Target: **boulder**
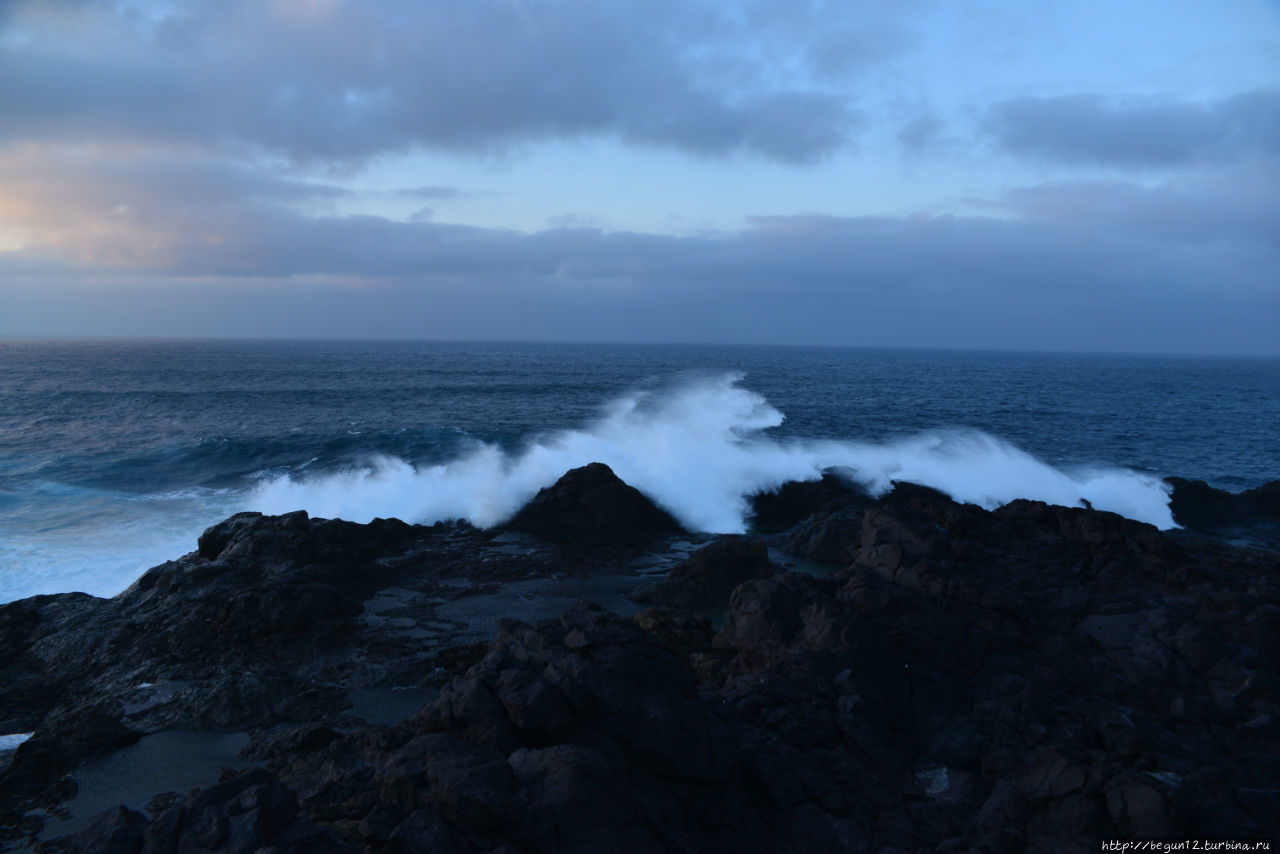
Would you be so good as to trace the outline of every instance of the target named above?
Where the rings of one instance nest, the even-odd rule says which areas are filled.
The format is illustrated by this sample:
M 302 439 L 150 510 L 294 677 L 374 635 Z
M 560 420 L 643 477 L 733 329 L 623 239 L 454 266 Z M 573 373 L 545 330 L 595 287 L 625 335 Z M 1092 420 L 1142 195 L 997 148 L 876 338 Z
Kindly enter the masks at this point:
M 639 603 L 681 610 L 692 610 L 727 606 L 729 597 L 735 587 L 748 580 L 772 577 L 774 570 L 764 543 L 741 538 L 723 538 L 696 551 L 671 569 L 666 579 L 635 589 L 629 597 Z
M 148 820 L 143 814 L 119 805 L 101 812 L 92 817 L 84 828 L 67 839 L 66 846 L 71 850 L 85 854 L 135 854 L 141 849 Z
M 854 507 L 828 512 L 816 513 L 784 532 L 775 536 L 772 540 L 783 552 L 806 560 L 842 566 L 849 560 L 850 552 L 861 545 L 861 522 L 866 509 Z
M 875 500 L 861 487 L 831 471 L 827 471 L 816 481 L 789 481 L 775 490 L 755 494 L 751 500 L 752 511 L 751 526 L 757 533 L 775 533 L 787 530 L 814 514 L 856 509 L 874 505 Z
M 1180 525 L 1199 532 L 1217 535 L 1280 550 L 1280 480 L 1267 483 L 1253 489 L 1234 494 L 1212 487 L 1204 481 L 1170 477 L 1165 480 L 1171 486 L 1170 508 L 1175 521 Z
M 261 768 L 230 775 L 217 784 L 176 799 L 150 823 L 144 815 L 119 806 L 96 815 L 81 832 L 52 841 L 51 850 L 103 854 L 153 854 L 176 851 L 214 851 L 241 854 L 266 849 L 286 854 L 321 851 L 340 853 L 355 850 L 341 842 L 332 831 L 319 828 L 300 815 L 296 795 Z
M 589 546 L 642 546 L 660 536 L 681 531 L 681 527 L 670 514 L 658 507 L 641 493 L 618 478 L 606 464 L 596 462 L 568 471 L 554 485 L 543 489 L 504 526 L 510 529 L 531 533 L 551 542 Z

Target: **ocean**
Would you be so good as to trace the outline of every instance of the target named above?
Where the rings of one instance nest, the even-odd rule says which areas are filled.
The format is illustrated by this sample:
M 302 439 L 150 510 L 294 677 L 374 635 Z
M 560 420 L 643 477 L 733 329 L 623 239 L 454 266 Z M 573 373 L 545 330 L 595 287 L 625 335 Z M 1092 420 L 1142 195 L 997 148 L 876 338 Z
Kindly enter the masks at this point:
M 275 513 L 296 510 L 359 521 L 392 515 L 415 523 L 460 518 L 485 526 L 497 524 L 569 468 L 599 460 L 671 511 L 689 528 L 717 532 L 745 530 L 749 495 L 835 467 L 876 491 L 899 479 L 925 483 L 989 508 L 1021 496 L 1111 510 L 1164 527 L 1173 525 L 1161 477 L 1178 474 L 1237 492 L 1280 477 L 1280 360 L 867 349 L 583 344 L 389 342 L 0 340 L 0 601 L 71 590 L 114 596 L 149 567 L 192 550 L 202 529 L 241 509 Z

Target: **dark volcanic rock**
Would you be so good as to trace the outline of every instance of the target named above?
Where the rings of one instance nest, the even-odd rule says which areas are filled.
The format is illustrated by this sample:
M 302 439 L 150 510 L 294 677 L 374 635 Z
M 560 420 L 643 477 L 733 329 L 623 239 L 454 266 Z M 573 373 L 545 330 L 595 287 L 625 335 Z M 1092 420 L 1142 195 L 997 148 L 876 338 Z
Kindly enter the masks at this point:
M 1217 827 L 1263 836 L 1277 832 L 1272 810 L 1280 796 L 1264 769 L 1280 748 L 1276 740 L 1251 742 L 1279 700 L 1261 634 L 1243 630 L 1250 620 L 1270 620 L 1280 584 L 1275 557 L 1233 551 L 1204 541 L 1170 541 L 1152 528 L 1111 514 L 1019 501 L 991 513 L 957 504 L 930 490 L 901 487 L 863 517 L 858 545 L 848 550 L 849 570 L 827 579 L 785 574 L 739 587 L 715 645 L 734 651 L 737 676 L 725 688 L 738 709 L 760 725 L 766 743 L 781 736 L 798 749 L 796 765 L 778 766 L 777 786 L 797 775 L 824 776 L 871 811 L 859 825 L 874 839 L 908 848 L 948 840 L 998 850 L 1093 850 L 1102 836 L 1212 834 Z M 875 759 L 876 773 L 904 781 L 905 800 L 865 765 L 849 762 L 836 731 L 860 754 Z M 1239 775 L 1230 806 L 1210 793 L 1222 775 Z M 830 760 L 804 770 L 816 741 L 834 751 Z M 1235 745 L 1224 755 L 1211 746 L 1220 737 Z M 854 776 L 850 782 L 831 776 L 841 766 Z M 1244 685 L 1272 685 L 1265 698 Z M 763 746 L 749 755 L 769 758 Z
M 95 629 L 103 619 L 107 602 L 81 593 L 42 595 L 0 605 L 0 666 L 3 670 L 6 689 L 0 692 L 0 728 L 6 733 L 30 731 L 67 690 L 84 678 L 85 672 L 80 660 L 93 657 L 95 650 Z
M 0 719 L 5 733 L 35 731 L 13 754 L 0 781 L 0 827 L 70 788 L 61 778 L 86 758 L 120 747 L 142 734 L 167 729 L 230 731 L 292 720 L 338 720 L 347 706 L 347 679 L 374 680 L 380 668 L 410 669 L 399 648 L 374 646 L 358 657 L 349 654 L 352 646 L 371 634 L 363 603 L 380 588 L 426 561 L 434 571 L 446 570 L 459 541 L 466 549 L 465 567 L 501 568 L 502 562 L 485 563 L 477 553 L 485 539 L 479 533 L 451 527 L 416 528 L 394 520 L 377 520 L 369 525 L 310 518 L 304 513 L 270 517 L 241 513 L 205 531 L 195 552 L 147 571 L 132 587 L 110 601 L 75 593 L 36 597 L 0 606 Z M 428 653 L 419 670 L 433 670 Z
M 275 517 L 242 513 L 204 532 L 198 553 L 150 569 L 127 590 L 110 601 L 74 594 L 34 598 L 0 606 L 0 667 L 7 677 L 33 690 L 0 698 L 0 719 L 26 714 L 39 718 L 73 694 L 100 705 L 105 696 L 133 683 L 216 673 L 235 676 L 215 700 L 226 708 L 228 728 L 269 722 L 269 717 L 242 714 L 252 709 L 286 705 L 298 694 L 288 683 L 278 684 L 282 671 L 307 667 L 319 650 L 346 642 L 353 619 L 362 612 L 362 601 L 391 576 L 386 558 L 411 547 L 423 534 L 400 522 L 379 520 L 368 526 L 332 520 L 309 519 L 304 512 Z M 192 705 L 208 712 L 206 695 Z
M 671 569 L 667 577 L 661 581 L 638 588 L 629 597 L 640 603 L 685 610 L 704 609 L 727 603 L 729 595 L 738 584 L 753 579 L 771 577 L 775 569 L 769 560 L 767 547 L 762 542 L 739 538 L 723 538 L 696 551 Z
M 847 508 L 830 512 L 819 512 L 807 518 L 789 530 L 773 537 L 771 541 L 784 552 L 804 559 L 823 563 L 841 565 L 845 563 L 850 549 L 859 547 L 861 538 L 861 519 L 866 511 L 861 508 Z
M 692 615 L 681 611 L 671 611 L 660 608 L 649 608 L 634 615 L 631 620 L 638 626 L 653 635 L 669 649 L 679 654 L 685 654 L 709 651 L 712 647 L 713 633 L 710 620 L 705 617 Z
M 1175 520 L 1179 524 L 1197 531 L 1253 541 L 1280 549 L 1280 481 L 1273 481 L 1256 488 L 1235 494 L 1214 488 L 1202 481 L 1171 477 L 1165 479 L 1172 487 L 1170 507 Z
M 533 533 L 548 541 L 595 546 L 641 546 L 662 535 L 681 531 L 680 526 L 670 514 L 655 505 L 641 493 L 618 478 L 609 467 L 601 463 L 593 463 L 569 471 L 550 487 L 544 488 L 505 525 L 508 529 Z
M 703 699 L 688 668 L 653 636 L 616 615 L 585 606 L 535 625 L 505 620 L 482 661 L 398 727 L 362 729 L 343 736 L 306 729 L 261 737 L 255 748 L 284 785 L 298 792 L 301 806 L 314 822 L 331 824 L 347 842 L 376 850 L 389 841 L 413 842 L 412 850 L 513 850 L 533 852 L 789 851 L 780 830 L 768 824 L 759 795 L 760 781 L 743 777 L 732 728 L 715 704 Z
M 449 732 L 509 752 L 518 747 L 544 746 L 550 741 L 577 741 L 623 755 L 630 767 L 660 776 L 722 782 L 727 778 L 733 760 L 724 724 L 700 702 L 692 676 L 656 638 L 621 618 L 600 610 L 579 609 L 533 627 L 512 620 L 503 623 L 484 660 L 465 677 L 448 685 L 436 702 L 421 709 L 418 719 L 427 730 Z
M 142 847 L 148 820 L 143 814 L 117 805 L 94 816 L 83 829 L 66 840 L 66 850 L 88 854 L 136 854 Z
M 905 482 L 896 483 L 891 491 L 879 501 L 833 475 L 826 475 L 813 492 L 800 492 L 815 498 L 827 496 L 812 514 L 799 520 L 787 530 L 772 537 L 771 542 L 789 554 L 816 562 L 841 565 L 846 562 L 851 551 L 860 548 L 863 515 L 884 506 L 910 506 L 913 501 L 928 500 L 949 500 L 944 494 L 930 488 Z M 816 486 L 808 484 L 788 484 L 783 491 L 791 487 Z M 806 506 L 802 500 L 793 505 L 798 508 Z
M 197 791 L 170 806 L 145 828 L 141 852 L 192 851 L 252 852 L 266 850 L 292 854 L 323 851 L 344 852 L 356 850 L 341 842 L 334 830 L 317 828 L 306 816 L 300 816 L 296 794 L 261 768 L 233 775 L 211 787 Z
M 334 718 L 326 693 L 353 674 L 351 659 L 407 654 L 344 614 L 401 566 L 396 585 L 448 563 L 482 566 L 498 557 L 483 537 L 386 525 L 344 528 L 299 517 L 237 517 L 210 531 L 199 552 L 152 571 L 149 582 L 110 602 L 49 596 L 0 610 L 3 673 L 35 686 L 42 674 L 56 681 L 36 722 L 31 755 L 68 747 L 41 765 L 15 759 L 15 768 L 63 769 L 79 755 L 125 739 L 155 710 L 125 713 L 126 693 L 144 674 L 112 663 L 134 654 L 168 679 L 208 654 L 208 671 L 173 693 L 174 719 L 209 726 L 296 722 L 254 732 L 252 754 L 268 768 L 231 776 L 159 809 L 152 822 L 120 809 L 97 818 L 95 835 L 62 839 L 60 851 L 97 851 L 98 839 L 140 850 L 649 852 L 1096 851 L 1103 837 L 1274 837 L 1280 830 L 1280 671 L 1280 557 L 1184 531 L 1169 534 L 1113 514 L 1017 500 L 993 512 L 955 503 L 933 490 L 902 484 L 874 506 L 826 508 L 778 539 L 781 543 L 820 520 L 844 567 L 824 577 L 779 571 L 735 585 L 721 629 L 690 614 L 652 609 L 630 620 L 584 605 L 549 620 L 503 620 L 489 644 L 413 716 L 394 726 L 360 726 Z M 232 592 L 244 583 L 282 609 L 288 633 L 275 634 L 262 607 Z M 676 575 L 700 591 L 732 582 L 717 564 Z M 281 601 L 289 583 L 322 585 L 336 592 L 297 604 Z M 367 622 L 403 612 L 389 593 L 360 618 Z M 176 627 L 201 634 L 164 657 Z M 733 537 L 707 553 L 729 556 L 749 541 Z M 86 659 L 55 678 L 59 654 Z M 220 615 L 228 619 L 228 648 L 216 646 Z M 320 617 L 313 627 L 292 609 L 312 607 Z M 617 553 L 605 546 L 592 554 L 598 563 Z
M 390 567 L 378 557 L 410 548 L 419 534 L 399 520 L 376 520 L 367 526 L 336 520 L 311 519 L 302 511 L 277 517 L 239 513 L 201 535 L 196 560 L 172 562 L 153 568 L 117 598 L 120 610 L 135 624 L 148 624 L 149 632 L 133 632 L 125 639 L 138 658 L 237 662 L 260 658 L 255 646 L 270 637 L 278 659 L 296 651 L 306 655 L 317 644 L 324 644 L 362 610 L 362 600 L 390 578 Z
M 828 470 L 818 481 L 787 482 L 776 490 L 757 494 L 752 497 L 752 528 L 759 533 L 777 533 L 791 528 L 814 514 L 828 514 L 839 511 L 872 506 L 876 502 L 864 489 Z
M 779 833 L 758 811 L 757 781 L 744 779 L 731 728 L 713 706 L 702 700 L 690 671 L 650 634 L 608 612 L 583 607 L 533 626 L 505 620 L 482 661 L 383 741 L 349 737 L 312 756 L 286 756 L 279 766 L 284 781 L 322 776 L 311 810 L 333 815 L 375 810 L 343 783 L 374 770 L 379 792 L 425 835 L 469 840 L 476 850 L 489 850 L 503 843 L 528 852 L 660 852 L 673 850 L 762 852 L 788 850 Z
M 119 707 L 109 701 L 91 702 L 59 707 L 45 717 L 31 738 L 21 744 L 14 753 L 8 773 L 13 781 L 42 787 L 51 785 L 67 770 L 83 759 L 129 745 L 138 739 L 140 733 L 122 722 Z

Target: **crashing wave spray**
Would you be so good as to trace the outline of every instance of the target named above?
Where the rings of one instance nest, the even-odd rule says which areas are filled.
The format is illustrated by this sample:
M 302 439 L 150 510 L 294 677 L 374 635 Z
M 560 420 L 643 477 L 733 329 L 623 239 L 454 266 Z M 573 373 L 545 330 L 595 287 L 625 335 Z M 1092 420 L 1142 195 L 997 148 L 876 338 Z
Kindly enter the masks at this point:
M 1168 487 L 1157 477 L 1123 469 L 1057 469 L 993 436 L 975 431 L 932 432 L 888 443 L 778 439 L 765 431 L 781 424 L 785 417 L 761 396 L 740 386 L 742 375 L 730 374 L 687 384 L 663 395 L 640 391 L 612 401 L 594 424 L 537 437 L 515 455 L 483 442 L 451 461 L 419 469 L 400 459 L 382 456 L 343 473 L 306 479 L 283 476 L 262 481 L 253 494 L 255 508 L 273 514 L 303 508 L 316 515 L 363 521 L 387 515 L 422 523 L 463 518 L 483 528 L 499 524 L 569 469 L 598 461 L 670 511 L 689 529 L 719 534 L 745 531 L 751 495 L 776 489 L 787 481 L 817 480 L 825 469 L 835 467 L 876 494 L 886 492 L 897 479 L 939 488 L 957 500 L 992 508 L 1021 497 L 1070 506 L 1089 504 L 1167 529 L 1175 526 L 1168 504 Z

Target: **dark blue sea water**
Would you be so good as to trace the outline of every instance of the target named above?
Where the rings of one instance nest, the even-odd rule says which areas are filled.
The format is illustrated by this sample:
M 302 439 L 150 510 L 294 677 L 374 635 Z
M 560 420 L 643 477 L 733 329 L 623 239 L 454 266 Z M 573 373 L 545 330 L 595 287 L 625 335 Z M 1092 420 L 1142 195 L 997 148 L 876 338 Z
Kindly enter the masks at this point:
M 1238 491 L 1280 476 L 1280 361 L 1266 360 L 848 349 L 453 343 L 0 341 L 0 601 L 67 589 L 114 595 L 149 566 L 191 550 L 201 529 L 237 510 L 307 511 L 361 521 L 389 515 L 422 522 L 461 517 L 486 526 L 499 522 L 569 467 L 600 459 L 697 529 L 732 532 L 744 526 L 745 495 L 837 466 L 876 489 L 896 478 L 923 481 L 989 507 L 1019 496 L 1095 505 L 1166 526 L 1172 523 L 1159 476 L 1177 474 Z

